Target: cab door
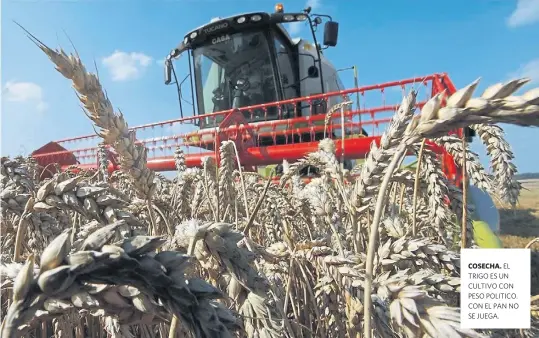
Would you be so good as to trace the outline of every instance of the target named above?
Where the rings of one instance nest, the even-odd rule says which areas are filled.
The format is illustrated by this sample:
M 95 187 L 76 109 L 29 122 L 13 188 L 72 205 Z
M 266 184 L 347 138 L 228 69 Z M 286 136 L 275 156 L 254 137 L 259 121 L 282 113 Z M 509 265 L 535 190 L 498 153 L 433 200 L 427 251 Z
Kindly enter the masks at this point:
M 298 76 L 297 58 L 295 54 L 289 39 L 276 29 L 272 33 L 273 43 L 273 52 L 275 56 L 276 75 L 276 79 L 279 85 L 281 100 L 286 100 L 300 97 L 300 86 Z M 295 112 L 300 114 L 300 103 L 281 106 L 281 114 L 280 119 L 288 119 L 296 117 Z M 295 142 L 299 141 L 298 135 L 279 135 L 276 139 L 277 144 L 291 143 L 293 137 Z M 288 129 L 288 124 L 279 124 L 276 130 L 284 131 Z
M 273 38 L 274 53 L 277 67 L 277 80 L 279 81 L 281 90 L 281 96 L 283 100 L 298 98 L 300 94 L 299 87 L 297 63 L 293 49 L 288 40 L 281 34 L 277 31 L 274 31 Z M 283 118 L 288 118 L 293 117 L 293 106 L 289 106 L 287 115 L 283 110 Z

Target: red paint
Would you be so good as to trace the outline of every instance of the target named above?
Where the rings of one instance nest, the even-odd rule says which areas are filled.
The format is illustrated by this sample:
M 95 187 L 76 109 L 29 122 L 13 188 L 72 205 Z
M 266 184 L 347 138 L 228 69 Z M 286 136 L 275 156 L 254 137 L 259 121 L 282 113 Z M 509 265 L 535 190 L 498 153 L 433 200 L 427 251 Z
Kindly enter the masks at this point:
M 432 96 L 444 90 L 448 95 L 457 91 L 446 73 L 437 74 L 334 92 L 246 107 L 235 110 L 229 110 L 203 115 L 203 118 L 215 118 L 224 116 L 217 132 L 213 129 L 208 129 L 177 135 L 138 140 L 135 142 L 145 146 L 149 151 L 161 148 L 174 148 L 178 145 L 185 146 L 196 146 L 208 149 L 186 154 L 186 167 L 200 166 L 202 156 L 211 156 L 219 162 L 218 146 L 222 140 L 232 140 L 236 145 L 241 163 L 246 167 L 254 167 L 262 165 L 277 164 L 285 160 L 293 162 L 318 149 L 318 142 L 305 142 L 257 147 L 261 137 L 272 138 L 281 135 L 292 141 L 291 135 L 300 135 L 304 136 L 324 131 L 324 125 L 314 125 L 313 122 L 325 120 L 325 114 L 306 117 L 295 117 L 270 121 L 262 121 L 255 125 L 246 123 L 244 114 L 259 109 L 265 115 L 269 107 L 279 107 L 279 115 L 283 105 L 326 99 L 333 96 L 344 96 L 359 93 L 363 96 L 367 91 L 378 90 L 384 92 L 386 88 L 421 82 L 432 83 Z M 61 165 L 62 170 L 77 163 L 77 158 L 95 157 L 96 148 L 77 149 L 68 151 L 58 143 L 64 143 L 96 138 L 95 134 L 54 141 L 35 151 L 32 155 L 42 167 L 53 162 Z M 341 146 L 344 144 L 344 158 L 364 158 L 369 151 L 373 141 L 379 144 L 381 136 L 375 134 L 368 137 L 345 138 L 344 143 L 340 140 L 335 140 L 338 158 L 341 156 Z M 398 105 L 382 105 L 382 106 L 345 112 L 345 117 L 364 116 L 371 119 L 362 118 L 362 123 L 345 121 L 346 127 L 364 127 L 370 133 L 366 126 L 376 126 L 391 121 L 387 118 L 379 118 L 376 114 L 396 110 Z M 430 148 L 442 155 L 443 169 L 450 180 L 459 180 L 459 171 L 452 158 L 443 148 L 428 142 Z M 174 160 L 172 156 L 164 157 L 149 157 L 147 163 L 148 168 L 157 171 L 168 171 L 175 170 Z M 199 120 L 202 116 L 192 116 L 183 118 L 147 124 L 129 128 L 133 131 L 178 124 L 187 124 Z M 119 166 L 113 153 L 109 151 L 109 171 L 119 170 Z M 97 162 L 76 165 L 83 169 L 97 168 Z M 205 135 L 209 136 L 207 140 L 187 141 L 191 137 L 196 136 L 200 138 Z M 329 126 L 327 131 L 340 129 L 340 122 Z M 419 102 L 416 106 L 420 109 L 426 102 Z M 337 112 L 333 119 L 339 119 L 341 113 Z M 286 126 L 285 130 L 275 130 L 279 126 Z M 298 128 L 293 127 L 300 123 L 306 124 Z M 270 129 L 269 131 L 257 132 L 263 128 Z M 174 144 L 167 145 L 167 140 Z M 455 131 L 460 135 L 462 130 Z M 164 143 L 160 147 L 156 143 Z

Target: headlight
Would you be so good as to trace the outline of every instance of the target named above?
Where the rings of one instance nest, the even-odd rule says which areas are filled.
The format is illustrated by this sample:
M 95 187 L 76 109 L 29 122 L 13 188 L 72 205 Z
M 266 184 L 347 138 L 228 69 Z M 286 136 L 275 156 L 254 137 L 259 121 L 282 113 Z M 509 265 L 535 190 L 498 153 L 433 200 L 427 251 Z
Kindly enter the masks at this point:
M 294 20 L 294 16 L 292 15 L 286 14 L 288 15 L 284 15 L 283 18 L 286 21 L 292 21 Z
M 189 40 L 188 37 L 185 37 L 184 39 L 184 43 L 187 44 Z
M 241 17 L 236 20 L 237 22 L 237 23 L 241 24 L 245 22 L 246 20 L 246 18 L 245 17 Z
M 297 15 L 296 18 L 299 21 L 303 21 L 307 20 L 307 16 L 302 14 L 301 15 Z
M 197 37 L 197 32 L 193 32 L 190 34 L 190 38 L 193 39 Z
M 257 22 L 261 20 L 263 18 L 259 15 L 253 15 L 251 18 L 251 20 Z

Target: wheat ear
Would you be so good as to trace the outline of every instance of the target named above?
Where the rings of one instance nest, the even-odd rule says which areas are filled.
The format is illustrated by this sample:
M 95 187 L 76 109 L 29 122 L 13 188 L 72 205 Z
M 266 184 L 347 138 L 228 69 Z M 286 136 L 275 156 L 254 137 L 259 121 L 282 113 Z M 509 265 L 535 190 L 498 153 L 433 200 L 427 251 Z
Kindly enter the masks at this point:
M 115 114 L 110 101 L 101 86 L 99 79 L 95 74 L 87 72 L 79 57 L 71 54 L 68 56 L 62 49 L 54 51 L 25 30 L 30 38 L 49 58 L 56 66 L 56 70 L 71 81 L 79 99 L 83 105 L 85 113 L 100 130 L 96 133 L 109 145 L 112 145 L 119 154 L 121 168 L 133 178 L 135 187 L 146 198 L 150 199 L 155 190 L 154 173 L 146 167 L 146 149 L 142 146 L 135 144 L 134 134 L 130 132 L 121 112 Z

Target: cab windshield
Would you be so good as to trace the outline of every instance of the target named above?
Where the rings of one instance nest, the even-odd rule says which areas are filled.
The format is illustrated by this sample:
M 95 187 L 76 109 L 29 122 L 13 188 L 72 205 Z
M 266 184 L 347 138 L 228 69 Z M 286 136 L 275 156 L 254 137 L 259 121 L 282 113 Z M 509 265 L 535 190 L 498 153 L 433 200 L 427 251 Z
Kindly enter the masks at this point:
M 276 101 L 278 100 L 274 72 L 271 61 L 270 51 L 266 37 L 262 32 L 242 32 L 234 34 L 215 37 L 207 44 L 193 50 L 195 81 L 199 114 L 204 114 Z M 245 116 L 250 121 L 264 120 L 264 114 L 256 113 L 251 117 L 251 113 Z M 205 120 L 205 125 L 213 124 L 214 118 Z

